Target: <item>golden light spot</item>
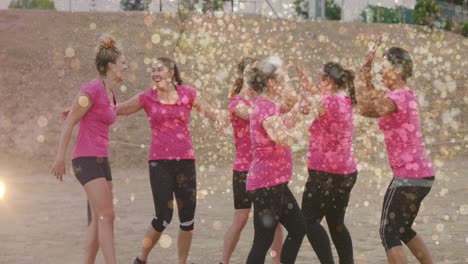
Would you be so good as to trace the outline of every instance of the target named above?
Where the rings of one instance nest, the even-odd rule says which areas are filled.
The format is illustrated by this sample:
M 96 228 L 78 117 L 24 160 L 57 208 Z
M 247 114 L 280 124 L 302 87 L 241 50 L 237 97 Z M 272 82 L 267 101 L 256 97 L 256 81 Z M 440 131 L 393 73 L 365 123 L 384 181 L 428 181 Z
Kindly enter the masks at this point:
M 119 198 L 113 198 L 113 204 L 116 205 L 117 205 L 119 200 L 117 199 Z
M 150 16 L 146 16 L 144 19 L 144 24 L 147 26 L 149 26 L 154 22 L 152 17 Z
M 89 27 L 90 27 L 90 30 L 92 30 L 96 29 L 96 24 L 95 23 L 91 23 Z
M 221 222 L 219 221 L 215 221 L 213 224 L 213 228 L 214 230 L 218 230 L 218 231 L 222 229 L 223 226 Z
M 82 107 L 86 107 L 88 106 L 90 102 L 89 103 L 89 98 L 86 96 L 82 96 L 84 95 L 80 96 L 79 96 L 78 100 L 78 104 Z
M 152 43 L 157 44 L 159 43 L 161 39 L 159 34 L 153 34 L 151 39 Z
M 277 252 L 275 250 L 271 250 L 270 252 L 270 256 L 272 257 L 276 257 L 277 256 Z
M 3 200 L 5 196 L 6 192 L 6 186 L 1 180 L 0 183 L 0 200 Z
M 163 234 L 160 239 L 159 242 L 160 246 L 163 248 L 168 248 L 170 247 L 172 243 L 172 239 L 169 235 Z
M 45 139 L 44 135 L 40 135 L 37 137 L 37 141 L 40 143 L 44 143 Z
M 75 56 L 75 50 L 72 48 L 70 47 L 66 49 L 65 52 L 66 57 L 72 58 L 71 57 Z
M 152 47 L 152 43 L 151 42 L 147 42 L 145 45 L 146 50 L 147 49 L 151 49 Z
M 43 117 L 42 115 L 38 118 L 37 123 L 40 127 L 44 127 L 47 126 L 48 122 L 48 120 L 44 115 Z
M 135 199 L 135 194 L 133 193 L 132 192 L 130 196 L 130 200 L 132 203 Z
M 134 71 L 138 69 L 138 63 L 134 62 L 131 62 L 130 64 L 130 68 L 133 72 Z
M 146 57 L 144 60 L 144 64 L 146 64 L 147 65 L 151 63 L 151 59 Z
M 151 248 L 152 246 L 152 239 L 148 237 L 145 237 L 142 242 L 142 246 L 145 248 Z
M 125 93 L 127 91 L 127 87 L 124 85 L 123 84 L 120 88 L 121 91 Z
M 461 205 L 459 210 L 461 215 L 468 215 L 468 204 L 463 204 L 465 205 Z
M 71 67 L 75 70 L 78 70 L 80 68 L 81 64 L 79 59 L 77 58 L 73 58 L 75 59 L 72 59 L 71 63 Z

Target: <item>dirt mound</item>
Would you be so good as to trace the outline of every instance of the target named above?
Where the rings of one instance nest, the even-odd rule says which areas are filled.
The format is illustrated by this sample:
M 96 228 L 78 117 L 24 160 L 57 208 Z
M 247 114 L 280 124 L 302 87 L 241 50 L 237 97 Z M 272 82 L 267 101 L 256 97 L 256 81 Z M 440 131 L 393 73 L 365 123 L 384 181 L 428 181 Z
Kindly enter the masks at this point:
M 408 84 L 418 94 L 425 138 L 432 152 L 431 156 L 440 164 L 455 155 L 465 155 L 467 151 L 467 68 L 468 40 L 449 32 L 431 31 L 418 26 L 304 21 L 290 21 L 257 17 L 213 16 L 192 16 L 182 23 L 178 16 L 169 14 L 147 15 L 140 13 L 72 13 L 6 10 L 0 12 L 0 87 L 1 91 L 0 118 L 0 165 L 8 167 L 29 164 L 35 169 L 47 169 L 54 158 L 62 122 L 60 112 L 69 105 L 81 85 L 96 77 L 93 59 L 97 40 L 102 33 L 110 32 L 120 40 L 130 65 L 128 82 L 117 91 L 121 101 L 152 86 L 148 70 L 149 59 L 158 56 L 168 56 L 176 59 L 185 82 L 194 85 L 214 106 L 227 108 L 229 90 L 236 77 L 235 67 L 240 58 L 246 56 L 261 56 L 277 53 L 291 63 L 304 65 L 307 71 L 314 73 L 319 66 L 328 61 L 337 61 L 352 69 L 357 69 L 362 62 L 370 41 L 383 32 L 387 37 L 383 47 L 400 46 L 412 52 L 415 63 L 415 75 Z M 114 167 L 126 167 L 145 166 L 150 136 L 149 128 L 143 112 L 121 119 L 111 129 L 111 159 Z M 199 165 L 208 171 L 221 163 L 230 163 L 233 155 L 232 137 L 217 134 L 209 123 L 195 113 L 192 122 L 192 133 Z M 361 166 L 374 161 L 386 162 L 381 133 L 377 131 L 376 121 L 358 118 L 355 145 Z M 298 157 L 304 159 L 303 150 Z

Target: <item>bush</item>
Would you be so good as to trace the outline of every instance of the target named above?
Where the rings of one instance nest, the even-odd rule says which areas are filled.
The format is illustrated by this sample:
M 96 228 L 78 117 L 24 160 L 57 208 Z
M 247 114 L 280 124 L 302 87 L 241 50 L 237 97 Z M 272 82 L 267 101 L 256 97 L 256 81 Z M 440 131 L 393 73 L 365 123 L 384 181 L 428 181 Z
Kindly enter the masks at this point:
M 462 33 L 462 34 L 464 37 L 468 37 L 468 21 L 466 22 L 464 22 Z
M 33 9 L 52 10 L 55 10 L 55 8 L 53 0 L 14 0 L 10 3 L 9 8 Z
M 436 0 L 421 0 L 416 4 L 415 9 L 415 22 L 418 24 L 422 25 L 426 25 L 432 27 L 434 26 L 435 22 L 439 21 L 440 13 L 440 8 L 435 1 Z

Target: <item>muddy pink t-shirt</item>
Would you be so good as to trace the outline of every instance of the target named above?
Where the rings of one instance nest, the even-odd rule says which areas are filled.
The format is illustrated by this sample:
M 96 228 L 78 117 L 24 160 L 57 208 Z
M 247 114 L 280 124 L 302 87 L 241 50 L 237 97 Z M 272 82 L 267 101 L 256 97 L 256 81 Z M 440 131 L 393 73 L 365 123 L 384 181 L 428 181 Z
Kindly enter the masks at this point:
M 431 160 L 426 151 L 421 128 L 421 124 L 416 95 L 409 88 L 400 88 L 387 93 L 385 97 L 391 99 L 397 105 L 397 111 L 387 116 L 381 117 L 378 122 L 380 128 L 383 133 L 387 149 L 389 161 L 392 170 L 395 177 L 410 178 L 420 178 L 434 176 L 434 169 Z
M 356 160 L 353 151 L 352 145 L 354 125 L 354 119 L 352 103 L 350 97 L 346 96 L 332 95 L 323 95 L 323 104 L 326 109 L 326 113 L 313 122 L 309 129 L 310 136 L 308 153 L 307 154 L 307 163 L 308 169 L 322 171 L 335 174 L 348 174 L 356 172 Z
M 236 95 L 230 100 L 229 109 L 229 115 L 230 119 L 233 129 L 234 138 L 236 153 L 234 162 L 233 166 L 233 170 L 238 171 L 248 171 L 250 168 L 252 160 L 252 154 L 250 132 L 250 124 L 249 120 L 245 120 L 239 117 L 234 113 L 235 109 L 238 105 L 243 104 L 250 107 L 250 102 L 238 95 Z
M 73 150 L 72 159 L 80 157 L 108 157 L 109 131 L 109 127 L 116 121 L 116 96 L 113 91 L 113 95 L 114 105 L 110 102 L 105 88 L 101 79 L 96 79 L 80 88 L 80 92 L 87 94 L 91 99 L 92 106 L 79 122 L 79 132 Z
M 150 125 L 152 136 L 148 160 L 172 160 L 187 159 L 191 160 L 195 159 L 194 152 L 189 127 L 191 110 L 196 96 L 196 90 L 190 86 L 182 85 L 178 85 L 176 89 L 179 97 L 178 101 L 174 104 L 165 104 L 160 102 L 158 98 L 158 93 L 157 89 L 150 89 L 140 95 L 139 100 L 141 105 L 145 111 Z
M 250 121 L 250 131 L 252 146 L 253 161 L 247 177 L 246 190 L 252 190 L 282 184 L 290 181 L 292 176 L 292 153 L 290 148 L 276 144 L 273 140 L 271 140 L 263 126 L 263 121 L 269 117 L 274 116 L 280 116 L 279 108 L 271 101 L 260 98 L 254 100 L 252 113 Z

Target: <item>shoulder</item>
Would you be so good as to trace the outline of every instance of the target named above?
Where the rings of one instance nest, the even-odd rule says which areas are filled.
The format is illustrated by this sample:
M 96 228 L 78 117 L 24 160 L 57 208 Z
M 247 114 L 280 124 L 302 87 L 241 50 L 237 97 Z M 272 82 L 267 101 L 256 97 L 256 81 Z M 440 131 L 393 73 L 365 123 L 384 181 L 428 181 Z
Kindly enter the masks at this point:
M 197 92 L 196 88 L 192 87 L 188 85 L 176 85 L 177 89 L 184 94 L 189 95 L 187 96 L 195 98 L 197 93 Z
M 102 89 L 105 89 L 100 79 L 95 79 L 80 87 L 80 92 L 88 94 L 91 98 L 93 98 L 97 96 L 101 91 L 105 91 Z

